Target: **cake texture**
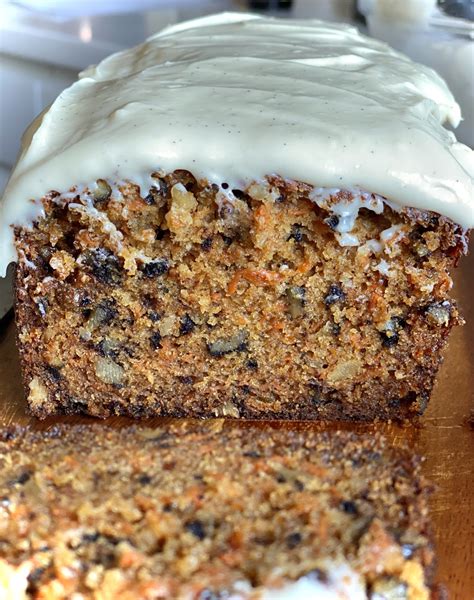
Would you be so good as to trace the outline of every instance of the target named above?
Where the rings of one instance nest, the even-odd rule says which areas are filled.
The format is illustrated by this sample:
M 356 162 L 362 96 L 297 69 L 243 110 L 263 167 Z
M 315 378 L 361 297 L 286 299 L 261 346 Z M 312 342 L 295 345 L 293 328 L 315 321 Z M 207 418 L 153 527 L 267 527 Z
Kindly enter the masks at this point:
M 231 13 L 168 28 L 139 47 L 111 57 L 87 71 L 30 127 L 0 210 L 0 268 L 16 258 L 18 340 L 29 406 L 35 416 L 79 412 L 105 417 L 111 414 L 312 419 L 405 419 L 422 413 L 426 407 L 450 328 L 462 321 L 451 295 L 451 270 L 467 248 L 469 230 L 474 224 L 472 151 L 458 143 L 442 123 L 459 123 L 459 107 L 438 75 L 351 28 L 310 21 L 285 21 Z
M 5 600 L 82 598 L 125 600 L 276 600 L 317 598 L 331 600 L 429 599 L 434 556 L 430 541 L 427 508 L 428 488 L 420 474 L 420 461 L 403 449 L 394 449 L 378 436 L 359 436 L 346 432 L 318 433 L 308 428 L 302 431 L 268 427 L 223 425 L 222 420 L 197 426 L 189 423 L 154 429 L 111 430 L 101 426 L 58 428 L 42 433 L 20 430 L 2 431 L 0 445 L 0 593 Z
M 312 187 L 276 178 L 233 193 L 232 203 L 223 202 L 218 189 L 199 182 L 186 171 L 155 178 L 156 185 L 144 196 L 131 184 L 115 191 L 103 180 L 79 194 L 50 198 L 45 204 L 46 216 L 32 230 L 17 230 L 17 241 L 22 257 L 17 270 L 17 319 L 20 353 L 30 409 L 38 416 L 79 411 L 100 417 L 124 413 L 136 417 L 159 415 L 213 417 L 367 419 L 407 418 L 424 411 L 448 333 L 461 318 L 449 294 L 452 284 L 449 271 L 465 248 L 465 233 L 446 218 L 415 211 L 395 212 L 370 195 L 366 202 L 382 214 L 365 209 L 348 235 L 334 230 L 339 218 L 329 204 L 354 200 L 349 193 L 334 194 L 321 209 L 311 198 Z M 343 236 L 358 237 L 358 246 L 340 246 Z

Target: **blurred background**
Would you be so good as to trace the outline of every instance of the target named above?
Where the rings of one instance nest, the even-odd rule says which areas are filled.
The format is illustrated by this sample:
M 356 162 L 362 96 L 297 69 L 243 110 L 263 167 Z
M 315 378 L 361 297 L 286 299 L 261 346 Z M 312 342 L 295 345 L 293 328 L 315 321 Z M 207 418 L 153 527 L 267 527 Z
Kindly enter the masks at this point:
M 152 34 L 169 24 L 221 11 L 250 11 L 292 18 L 317 18 L 354 24 L 366 33 L 383 40 L 417 60 L 434 68 L 445 78 L 462 107 L 464 120 L 457 132 L 458 139 L 474 147 L 474 0 L 145 0 L 0 0 L 0 194 L 5 184 L 19 149 L 21 136 L 25 128 L 42 109 L 53 101 L 61 91 L 75 80 L 79 71 L 112 53 L 139 43 Z M 11 305 L 7 282 L 0 277 L 0 319 Z

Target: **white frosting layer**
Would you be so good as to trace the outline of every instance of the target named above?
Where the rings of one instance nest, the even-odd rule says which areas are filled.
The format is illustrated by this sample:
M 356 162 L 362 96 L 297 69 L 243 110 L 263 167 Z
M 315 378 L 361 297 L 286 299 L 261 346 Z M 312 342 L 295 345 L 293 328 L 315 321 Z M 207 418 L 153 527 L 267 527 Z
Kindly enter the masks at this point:
M 364 587 L 361 583 L 359 576 L 346 564 L 341 564 L 332 567 L 325 582 L 319 581 L 316 577 L 308 576 L 302 578 L 277 590 L 269 590 L 263 593 L 260 600 L 310 600 L 314 599 L 321 600 L 367 600 L 367 595 Z
M 196 20 L 166 29 L 138 47 L 109 57 L 97 66 L 87 70 L 32 125 L 26 133 L 22 151 L 0 207 L 0 275 L 15 257 L 10 225 L 27 225 L 41 214 L 40 197 L 51 190 L 65 191 L 75 184 L 86 184 L 99 178 L 145 182 L 147 174 L 156 169 L 186 168 L 199 177 L 240 188 L 273 172 L 320 187 L 359 188 L 387 197 L 393 206 L 410 206 L 440 212 L 466 228 L 474 226 L 474 154 L 441 125 L 447 120 L 456 126 L 460 119 L 459 108 L 443 81 L 431 70 L 414 63 L 379 42 L 362 36 L 353 28 L 314 21 L 279 20 L 232 13 Z

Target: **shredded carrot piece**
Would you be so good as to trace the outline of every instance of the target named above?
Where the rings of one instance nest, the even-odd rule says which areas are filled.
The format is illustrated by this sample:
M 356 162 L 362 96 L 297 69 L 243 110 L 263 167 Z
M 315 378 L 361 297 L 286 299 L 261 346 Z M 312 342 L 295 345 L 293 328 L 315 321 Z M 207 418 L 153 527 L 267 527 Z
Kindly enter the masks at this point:
M 228 286 L 227 291 L 231 295 L 235 293 L 240 280 L 244 279 L 250 283 L 257 285 L 267 285 L 274 286 L 282 280 L 282 274 L 263 269 L 242 269 L 236 271 Z

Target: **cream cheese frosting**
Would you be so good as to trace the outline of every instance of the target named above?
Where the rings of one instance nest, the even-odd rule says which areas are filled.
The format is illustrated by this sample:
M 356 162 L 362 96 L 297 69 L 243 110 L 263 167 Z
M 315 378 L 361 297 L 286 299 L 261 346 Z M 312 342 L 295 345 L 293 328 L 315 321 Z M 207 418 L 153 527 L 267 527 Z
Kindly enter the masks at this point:
M 383 196 L 393 208 L 408 206 L 441 213 L 466 228 L 474 227 L 474 153 L 455 138 L 442 124 L 458 125 L 461 111 L 442 79 L 433 71 L 410 61 L 384 44 L 361 35 L 355 28 L 309 20 L 283 20 L 236 13 L 225 13 L 169 27 L 137 47 L 111 56 L 85 72 L 33 123 L 24 135 L 22 150 L 0 205 L 0 275 L 16 257 L 11 225 L 27 226 L 42 214 L 41 197 L 52 189 L 63 193 L 75 185 L 86 185 L 101 177 L 114 181 L 131 180 L 147 186 L 147 175 L 154 170 L 186 169 L 211 182 L 241 188 L 270 174 L 303 181 L 318 188 L 355 188 Z

